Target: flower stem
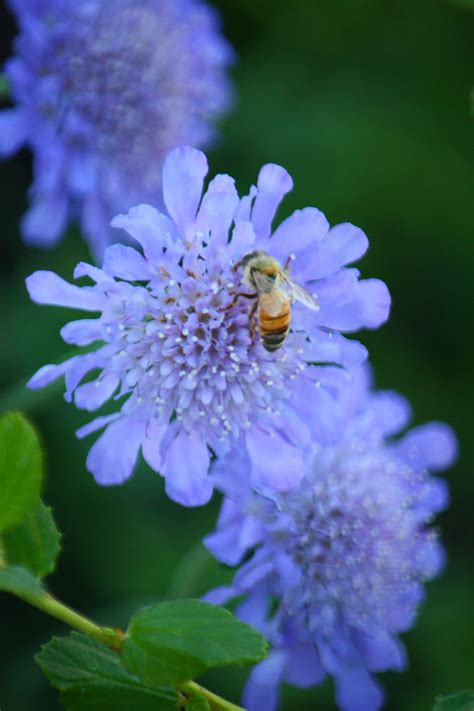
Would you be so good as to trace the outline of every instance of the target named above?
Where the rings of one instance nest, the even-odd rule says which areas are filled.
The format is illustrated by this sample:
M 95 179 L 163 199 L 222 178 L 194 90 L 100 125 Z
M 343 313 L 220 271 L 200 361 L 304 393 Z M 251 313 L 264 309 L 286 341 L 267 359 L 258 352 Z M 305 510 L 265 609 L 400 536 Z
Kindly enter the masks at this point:
M 211 711 L 244 711 L 243 708 L 232 703 L 215 694 L 193 681 L 189 681 L 179 685 L 179 691 L 180 691 L 186 694 L 195 695 L 200 695 L 205 697 L 209 703 Z
M 122 631 L 107 627 L 103 627 L 98 625 L 79 613 L 70 608 L 46 592 L 43 597 L 25 600 L 39 609 L 75 629 L 102 643 L 116 651 L 120 651 L 124 635 Z

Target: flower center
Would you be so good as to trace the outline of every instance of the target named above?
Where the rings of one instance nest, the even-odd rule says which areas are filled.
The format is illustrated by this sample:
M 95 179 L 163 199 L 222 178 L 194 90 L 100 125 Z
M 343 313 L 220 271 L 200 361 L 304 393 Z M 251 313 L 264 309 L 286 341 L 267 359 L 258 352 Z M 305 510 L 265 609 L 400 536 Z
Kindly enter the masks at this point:
M 368 490 L 359 480 L 365 478 L 364 472 L 357 474 L 326 475 L 320 463 L 316 483 L 308 484 L 306 492 L 302 497 L 301 492 L 287 495 L 267 511 L 266 518 L 268 529 L 276 546 L 290 556 L 301 572 L 301 584 L 285 591 L 285 609 L 294 615 L 301 617 L 304 623 L 329 634 L 342 614 L 347 621 L 357 625 L 372 624 L 383 621 L 389 607 L 419 580 L 418 568 L 410 553 L 414 534 L 411 517 L 404 511 L 399 498 L 396 506 L 386 505 L 380 498 L 379 491 Z M 376 481 L 381 475 L 386 460 L 377 462 L 369 481 Z M 283 525 L 275 526 L 277 521 L 283 521 Z
M 142 288 L 132 287 L 133 303 L 126 300 L 121 306 L 119 333 L 119 351 L 115 358 L 122 358 L 127 371 L 126 380 L 130 388 L 134 388 L 134 397 L 153 402 L 163 417 L 170 417 L 174 414 L 187 432 L 200 431 L 208 437 L 208 441 L 223 440 L 230 435 L 237 436 L 241 429 L 249 427 L 253 419 L 263 412 L 278 414 L 281 401 L 290 395 L 285 383 L 290 378 L 294 378 L 306 365 L 291 346 L 291 338 L 275 355 L 263 350 L 258 333 L 251 333 L 249 312 L 252 301 L 235 297 L 241 287 L 241 276 L 228 268 L 221 269 L 214 279 L 205 268 L 203 260 L 196 260 L 201 273 L 188 272 L 180 280 L 167 278 Z M 118 319 L 115 311 L 109 321 Z

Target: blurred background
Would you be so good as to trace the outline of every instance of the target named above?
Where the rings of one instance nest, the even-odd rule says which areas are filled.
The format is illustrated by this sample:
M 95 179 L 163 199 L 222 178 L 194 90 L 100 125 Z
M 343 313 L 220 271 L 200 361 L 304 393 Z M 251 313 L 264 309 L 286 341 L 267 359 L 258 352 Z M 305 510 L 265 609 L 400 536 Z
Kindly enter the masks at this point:
M 394 300 L 390 322 L 379 331 L 360 334 L 370 350 L 379 387 L 399 390 L 413 402 L 416 423 L 438 418 L 449 422 L 457 432 L 461 447 L 459 463 L 448 475 L 453 503 L 439 521 L 449 557 L 445 575 L 431 583 L 416 628 L 404 636 L 411 662 L 407 673 L 380 675 L 388 693 L 387 711 L 429 711 L 435 695 L 474 685 L 474 586 L 472 547 L 474 530 L 473 409 L 474 379 L 472 185 L 470 90 L 474 7 L 471 2 L 344 0 L 259 0 L 218 0 L 226 34 L 239 54 L 233 73 L 238 101 L 221 126 L 221 139 L 210 153 L 211 173 L 222 170 L 234 176 L 242 193 L 266 161 L 282 163 L 294 177 L 295 187 L 279 216 L 283 217 L 297 207 L 316 205 L 334 222 L 350 220 L 368 232 L 372 248 L 361 264 L 363 276 L 378 276 L 388 283 Z M 0 406 L 22 406 L 38 426 L 44 443 L 47 471 L 46 498 L 63 533 L 64 550 L 51 585 L 58 597 L 105 623 L 125 625 L 129 614 L 139 605 L 169 596 L 197 596 L 229 575 L 210 559 L 198 542 L 213 527 L 219 504 L 217 495 L 206 509 L 184 511 L 165 497 L 161 479 L 141 463 L 133 478 L 121 488 L 99 489 L 83 466 L 91 440 L 77 441 L 73 432 L 90 417 L 65 404 L 59 390 L 25 396 L 21 384 L 42 364 L 59 359 L 66 349 L 57 332 L 74 314 L 29 303 L 23 278 L 37 268 L 53 269 L 69 279 L 76 261 L 90 257 L 74 228 L 54 252 L 25 249 L 18 236 L 18 223 L 25 208 L 31 168 L 30 155 L 26 152 L 0 165 L 0 295 L 2 331 L 0 342 Z M 65 634 L 67 630 L 25 604 L 1 595 L 0 702 L 1 711 L 55 711 L 60 705 L 33 661 L 33 655 L 52 634 Z M 285 688 L 283 709 L 335 710 L 331 681 L 309 692 Z M 231 670 L 204 679 L 213 690 L 237 702 L 246 672 Z M 16 26 L 4 6 L 0 6 L 1 62 L 7 57 Z

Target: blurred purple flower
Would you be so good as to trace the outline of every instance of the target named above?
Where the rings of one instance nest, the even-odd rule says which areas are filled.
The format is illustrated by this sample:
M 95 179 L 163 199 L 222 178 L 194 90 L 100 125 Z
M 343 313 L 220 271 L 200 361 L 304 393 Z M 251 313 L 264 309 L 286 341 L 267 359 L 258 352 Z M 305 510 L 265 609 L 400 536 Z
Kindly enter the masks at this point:
M 423 592 L 422 582 L 438 574 L 445 558 L 434 529 L 428 527 L 431 517 L 447 505 L 447 492 L 444 482 L 428 474 L 448 468 L 456 454 L 456 441 L 450 429 L 442 423 L 432 423 L 413 429 L 396 441 L 390 439 L 408 422 L 410 413 L 406 401 L 393 392 L 368 393 L 362 376 L 357 386 L 349 388 L 353 417 L 342 440 L 332 448 L 313 444 L 306 451 L 306 474 L 299 488 L 283 495 L 267 490 L 256 492 L 249 479 L 250 463 L 243 447 L 239 447 L 216 463 L 214 470 L 215 485 L 226 494 L 216 532 L 204 539 L 207 546 L 217 559 L 232 566 L 244 560 L 230 587 L 216 589 L 206 596 L 209 601 L 222 604 L 233 598 L 245 595 L 236 614 L 264 631 L 273 646 L 268 658 L 252 670 L 244 692 L 244 706 L 251 711 L 271 711 L 277 707 L 279 686 L 282 681 L 304 688 L 319 684 L 328 673 L 334 678 L 337 704 L 344 711 L 376 711 L 383 702 L 383 692 L 370 673 L 389 669 L 402 670 L 405 664 L 404 647 L 397 635 L 412 626 Z
M 141 202 L 156 201 L 160 188 L 162 162 L 169 149 L 185 143 L 201 146 L 208 145 L 214 133 L 210 124 L 229 105 L 230 89 L 225 72 L 232 58 L 232 50 L 222 35 L 214 10 L 198 0 L 8 0 L 20 26 L 14 54 L 5 67 L 15 107 L 0 112 L 0 155 L 7 156 L 23 145 L 29 146 L 34 156 L 34 180 L 31 190 L 32 204 L 22 223 L 22 232 L 26 243 L 49 247 L 60 238 L 70 218 L 78 219 L 95 256 L 101 260 L 105 248 L 117 238 L 110 229 L 110 220 L 115 214 Z
M 113 396 L 126 399 L 119 412 L 99 418 L 79 431 L 79 437 L 109 425 L 90 451 L 86 464 L 100 484 L 119 484 L 131 475 L 140 447 L 148 464 L 165 477 L 168 496 L 186 505 L 206 504 L 213 492 L 209 473 L 210 449 L 219 456 L 228 451 L 231 441 L 241 436 L 251 462 L 251 475 L 255 482 L 285 490 L 297 485 L 305 470 L 301 450 L 311 438 L 330 444 L 342 435 L 346 415 L 340 392 L 351 378 L 346 368 L 356 366 L 367 357 L 365 347 L 342 336 L 338 331 L 378 326 L 387 318 L 390 301 L 386 285 L 376 279 L 361 281 L 357 270 L 343 267 L 364 254 L 368 240 L 359 229 L 346 223 L 330 229 L 326 219 L 315 207 L 295 212 L 271 234 L 271 223 L 281 198 L 293 187 L 291 177 L 277 165 L 264 165 L 250 194 L 239 200 L 232 177 L 217 174 L 201 197 L 208 167 L 204 153 L 185 147 L 173 150 L 164 162 L 163 188 L 168 217 L 148 205 L 139 205 L 112 222 L 141 244 L 143 254 L 129 246 L 117 245 L 107 248 L 102 270 L 80 262 L 74 277 L 89 276 L 94 286 L 73 286 L 52 272 L 35 272 L 26 282 L 32 300 L 100 313 L 99 318 L 72 321 L 60 331 L 65 342 L 82 346 L 99 341 L 106 342 L 94 351 L 73 358 L 60 365 L 46 365 L 30 380 L 30 388 L 40 388 L 65 374 L 67 400 L 93 412 Z M 273 354 L 264 350 L 258 335 L 250 336 L 248 301 L 233 297 L 241 288 L 242 271 L 231 267 L 256 247 L 282 259 L 293 251 L 292 273 L 297 281 L 317 292 L 320 309 L 314 312 L 298 304 L 293 307 L 294 330 L 282 348 Z M 97 368 L 101 372 L 92 380 L 80 382 Z

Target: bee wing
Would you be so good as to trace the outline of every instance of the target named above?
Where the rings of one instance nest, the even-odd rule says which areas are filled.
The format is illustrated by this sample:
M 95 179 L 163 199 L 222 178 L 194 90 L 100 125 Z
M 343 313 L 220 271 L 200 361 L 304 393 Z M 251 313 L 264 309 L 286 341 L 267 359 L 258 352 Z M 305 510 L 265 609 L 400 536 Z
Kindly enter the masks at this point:
M 256 270 L 251 273 L 256 287 L 259 305 L 273 318 L 279 315 L 287 304 L 289 299 L 287 295 L 278 289 L 274 279 Z
M 315 310 L 319 310 L 319 305 L 315 298 L 305 289 L 294 281 L 288 272 L 282 272 L 279 277 L 279 284 L 278 286 L 281 290 L 286 291 L 290 299 L 298 301 L 302 303 L 309 308 Z

